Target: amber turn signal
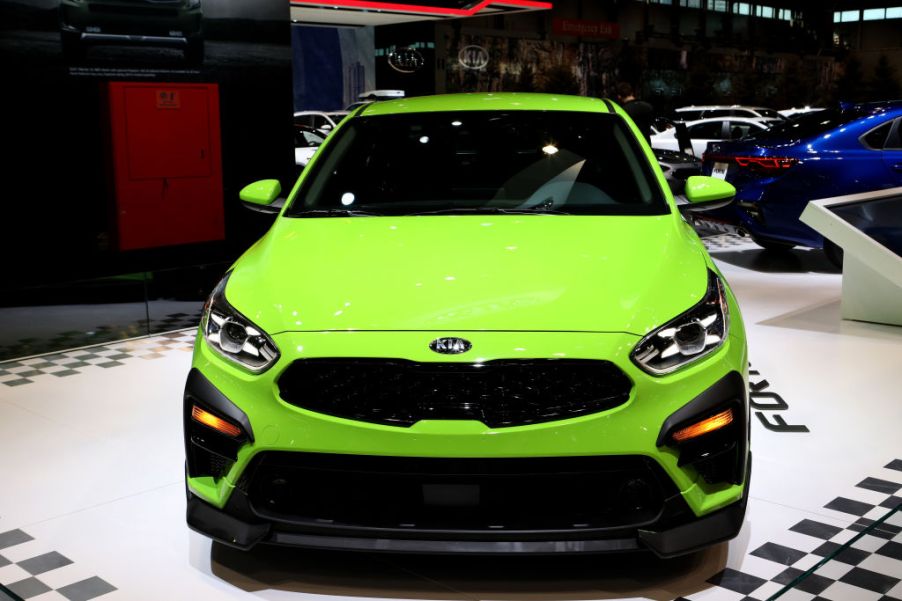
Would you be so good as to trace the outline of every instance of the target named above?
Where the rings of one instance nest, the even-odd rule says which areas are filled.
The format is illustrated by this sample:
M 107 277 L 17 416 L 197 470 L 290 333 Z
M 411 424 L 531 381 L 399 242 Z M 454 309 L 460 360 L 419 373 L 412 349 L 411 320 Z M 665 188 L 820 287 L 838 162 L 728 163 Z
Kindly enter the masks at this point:
M 193 420 L 228 436 L 235 437 L 240 436 L 241 432 L 240 428 L 214 415 L 195 405 L 194 404 L 191 415 Z
M 672 439 L 677 443 L 692 439 L 722 428 L 733 422 L 733 413 L 732 409 L 728 409 L 717 414 L 689 426 L 676 431 L 672 435 Z

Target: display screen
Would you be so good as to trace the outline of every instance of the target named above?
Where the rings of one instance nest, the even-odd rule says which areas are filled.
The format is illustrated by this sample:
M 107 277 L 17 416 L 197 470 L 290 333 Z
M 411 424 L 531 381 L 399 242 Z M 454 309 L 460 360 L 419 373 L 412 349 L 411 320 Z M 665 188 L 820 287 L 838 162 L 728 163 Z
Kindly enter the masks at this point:
M 898 256 L 902 257 L 902 195 L 892 197 L 851 203 L 827 207 L 834 213 Z
M 290 217 L 450 214 L 457 213 L 554 213 L 596 215 L 661 215 L 670 211 L 648 161 L 621 118 L 608 114 L 587 112 L 525 111 L 473 111 L 394 114 L 355 118 L 333 134 L 336 138 L 326 145 L 286 215 Z

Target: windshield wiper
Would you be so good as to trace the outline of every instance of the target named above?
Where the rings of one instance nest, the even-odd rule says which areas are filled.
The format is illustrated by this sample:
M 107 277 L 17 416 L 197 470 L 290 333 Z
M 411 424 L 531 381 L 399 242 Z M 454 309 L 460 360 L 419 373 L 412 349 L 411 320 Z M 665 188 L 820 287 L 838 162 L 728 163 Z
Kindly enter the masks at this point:
M 381 216 L 381 214 L 357 210 L 331 208 L 329 209 L 310 209 L 297 212 L 291 215 L 297 217 L 345 217 L 368 216 Z
M 418 216 L 427 215 L 456 214 L 490 214 L 513 215 L 536 214 L 544 214 L 571 215 L 571 213 L 550 209 L 543 208 L 531 209 L 520 209 L 514 208 L 508 209 L 497 207 L 473 207 L 469 208 L 452 208 L 412 213 L 409 214 Z

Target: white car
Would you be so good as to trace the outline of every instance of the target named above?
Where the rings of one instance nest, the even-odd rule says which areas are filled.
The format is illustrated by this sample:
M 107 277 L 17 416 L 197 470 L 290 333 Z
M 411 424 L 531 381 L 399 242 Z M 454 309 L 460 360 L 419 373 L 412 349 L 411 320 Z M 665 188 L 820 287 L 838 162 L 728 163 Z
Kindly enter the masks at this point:
M 759 119 L 735 117 L 719 118 L 703 119 L 686 123 L 689 136 L 691 140 L 693 154 L 697 157 L 701 157 L 710 142 L 738 139 L 750 134 L 768 129 L 768 124 Z M 671 128 L 651 136 L 651 147 L 659 149 L 680 151 L 675 128 Z
M 404 90 L 383 89 L 377 90 L 370 90 L 363 92 L 358 95 L 358 101 L 349 105 L 345 110 L 349 112 L 362 105 L 368 104 L 380 100 L 386 100 L 404 98 L 405 94 Z
M 304 125 L 322 131 L 332 131 L 342 119 L 350 113 L 347 111 L 316 111 L 308 110 L 306 111 L 299 111 L 294 113 L 294 123 L 297 125 Z
M 769 121 L 781 121 L 786 118 L 774 109 L 764 107 L 740 105 L 714 105 L 696 106 L 692 105 L 675 109 L 674 113 L 677 119 L 685 122 L 712 118 L 739 117 Z
M 328 133 L 305 125 L 300 125 L 296 124 L 294 132 L 295 140 L 295 164 L 301 166 L 306 166 L 325 139 Z

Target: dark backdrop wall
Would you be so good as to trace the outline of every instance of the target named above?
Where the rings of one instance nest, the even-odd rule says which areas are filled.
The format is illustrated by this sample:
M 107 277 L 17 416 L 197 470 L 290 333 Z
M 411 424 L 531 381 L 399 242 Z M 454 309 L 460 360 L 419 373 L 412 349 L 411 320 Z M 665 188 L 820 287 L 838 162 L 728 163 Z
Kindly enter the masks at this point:
M 0 95 L 0 114 L 4 115 L 3 202 L 0 206 L 0 250 L 4 277 L 0 279 L 0 360 L 129 335 L 148 333 L 194 322 L 203 297 L 228 265 L 268 227 L 270 219 L 242 209 L 236 194 L 245 183 L 264 178 L 278 178 L 289 188 L 298 172 L 293 162 L 290 23 L 288 3 L 281 0 L 204 0 L 197 32 L 182 24 L 185 37 L 202 39 L 203 55 L 189 55 L 180 49 L 139 44 L 64 47 L 65 22 L 79 17 L 65 14 L 66 0 L 34 0 L 25 2 L 0 0 L 0 58 L 4 67 L 4 93 Z M 209 84 L 218 89 L 218 123 L 206 124 L 221 136 L 221 188 L 209 212 L 222 211 L 223 232 L 192 244 L 166 244 L 129 251 L 120 250 L 116 203 L 124 201 L 114 182 L 109 82 L 138 82 L 158 84 Z M 141 14 L 121 16 L 123 4 L 109 0 L 85 0 L 92 13 L 116 16 L 93 26 L 103 31 L 161 35 L 152 29 L 160 3 L 128 3 Z M 182 151 L 178 134 L 142 150 L 149 159 Z M 173 224 L 157 221 L 146 226 L 165 230 Z
M 292 30 L 292 43 L 294 78 L 294 110 L 340 111 L 357 100 L 359 93 L 375 88 L 374 45 L 374 27 L 332 27 L 293 25 Z

